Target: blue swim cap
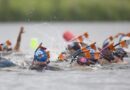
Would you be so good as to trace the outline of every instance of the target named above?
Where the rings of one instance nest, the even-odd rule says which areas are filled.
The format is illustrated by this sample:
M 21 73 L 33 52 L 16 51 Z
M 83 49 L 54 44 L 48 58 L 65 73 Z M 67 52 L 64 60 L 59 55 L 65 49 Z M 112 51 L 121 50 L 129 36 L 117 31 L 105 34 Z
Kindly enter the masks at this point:
M 41 62 L 45 62 L 46 61 L 48 57 L 47 58 L 47 53 L 43 50 L 42 49 L 38 49 L 35 53 L 34 55 L 34 59 L 37 61 Z

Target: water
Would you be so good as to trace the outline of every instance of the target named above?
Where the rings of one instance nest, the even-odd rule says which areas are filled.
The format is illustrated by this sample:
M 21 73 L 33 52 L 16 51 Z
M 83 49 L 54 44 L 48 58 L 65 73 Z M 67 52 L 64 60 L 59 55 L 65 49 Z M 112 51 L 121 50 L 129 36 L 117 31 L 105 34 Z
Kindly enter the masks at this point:
M 21 49 L 22 55 L 21 53 L 17 54 L 14 54 L 8 57 L 5 57 L 17 64 L 18 66 L 14 67 L 0 68 L 0 90 L 31 90 L 44 90 L 42 89 L 49 90 L 73 90 L 71 89 L 78 90 L 99 90 L 103 89 L 104 90 L 130 90 L 130 74 L 129 72 L 130 68 L 130 64 L 126 65 L 122 65 L 122 64 L 118 65 L 114 64 L 101 67 L 93 67 L 91 70 L 90 68 L 84 69 L 70 69 L 65 63 L 66 67 L 61 67 L 65 70 L 51 71 L 49 70 L 41 72 L 31 71 L 26 68 L 22 68 L 29 65 L 24 62 L 31 61 L 33 57 L 33 50 L 30 48 L 29 43 L 32 37 L 33 38 L 38 38 L 39 42 L 43 41 L 43 45 L 47 47 L 51 52 L 52 57 L 51 60 L 55 60 L 58 54 L 59 53 L 63 50 L 67 43 L 62 39 L 62 33 L 67 30 L 69 30 L 75 33 L 76 34 L 81 34 L 86 31 L 90 34 L 90 39 L 97 42 L 98 45 L 101 45 L 102 41 L 108 36 L 110 35 L 114 35 L 119 32 L 129 32 L 130 30 L 130 23 L 126 22 L 120 23 L 103 23 L 105 22 L 97 23 L 92 23 L 94 22 L 88 23 L 62 23 L 24 23 L 20 22 L 22 23 L 0 23 L 0 42 L 4 42 L 5 40 L 10 39 L 14 45 L 16 40 L 17 34 L 19 31 L 20 26 L 24 26 L 26 32 L 23 36 L 22 40 Z M 130 63 L 129 58 L 125 59 Z M 64 64 L 60 64 L 59 66 L 64 66 Z

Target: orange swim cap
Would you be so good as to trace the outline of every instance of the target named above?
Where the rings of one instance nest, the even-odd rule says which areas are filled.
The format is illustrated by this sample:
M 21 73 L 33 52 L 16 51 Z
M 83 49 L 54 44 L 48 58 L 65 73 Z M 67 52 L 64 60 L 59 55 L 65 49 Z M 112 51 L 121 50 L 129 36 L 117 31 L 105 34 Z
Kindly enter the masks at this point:
M 11 45 L 11 41 L 9 40 L 7 40 L 6 43 L 7 45 Z

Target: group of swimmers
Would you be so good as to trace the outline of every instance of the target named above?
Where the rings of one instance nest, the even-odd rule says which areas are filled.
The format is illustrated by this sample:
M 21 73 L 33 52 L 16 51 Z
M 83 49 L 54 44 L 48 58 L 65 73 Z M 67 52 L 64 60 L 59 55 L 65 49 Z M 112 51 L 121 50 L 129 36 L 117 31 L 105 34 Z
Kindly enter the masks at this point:
M 97 64 L 97 63 L 102 65 L 103 64 L 107 62 L 108 63 L 127 63 L 122 59 L 127 56 L 127 52 L 123 49 L 124 47 L 127 48 L 130 43 L 130 33 L 118 33 L 118 34 L 114 36 L 110 36 L 106 39 L 105 39 L 101 48 L 96 45 L 96 42 L 93 42 L 88 44 L 86 40 L 89 38 L 87 33 L 84 33 L 84 34 L 77 37 L 72 40 L 71 39 L 71 44 L 68 45 L 66 50 L 60 54 L 58 58 L 60 62 L 61 61 L 66 61 L 70 59 L 71 63 L 73 63 L 73 61 L 78 61 L 76 62 L 80 65 L 86 65 Z M 115 43 L 114 41 L 115 39 L 119 39 L 117 41 L 119 42 Z M 123 40 L 124 37 L 128 39 Z M 67 39 L 68 41 L 68 38 Z
M 98 47 L 95 42 L 88 43 L 89 37 L 88 33 L 86 32 L 83 34 L 77 37 L 73 37 L 70 32 L 69 34 L 67 31 L 67 33 L 63 35 L 64 39 L 67 41 L 71 42 L 68 46 L 67 44 L 66 50 L 59 55 L 58 58 L 59 61 L 70 61 L 71 65 L 74 61 L 77 61 L 77 64 L 82 65 L 86 65 L 88 66 L 92 64 L 103 64 L 105 59 L 108 63 L 121 63 L 125 61 L 123 59 L 126 55 L 127 57 L 127 52 L 123 49 L 124 47 L 128 48 L 129 42 L 130 40 L 124 40 L 123 39 L 124 37 L 128 37 L 128 39 L 130 39 L 130 33 L 118 33 L 118 34 L 114 36 L 110 36 L 105 40 L 104 41 L 102 47 Z M 50 62 L 50 53 L 47 49 L 47 48 L 42 45 L 42 43 L 40 43 L 40 44 L 37 48 L 34 53 L 34 58 L 32 61 L 32 65 L 31 63 L 30 69 L 35 69 L 39 68 L 43 69 L 43 67 L 46 67 Z M 24 32 L 24 28 L 22 27 L 21 26 L 20 31 L 17 40 L 16 44 L 13 49 L 11 46 L 11 41 L 7 40 L 5 43 L 1 43 L 0 46 L 0 50 L 1 52 L 6 51 L 20 51 L 21 36 Z M 119 39 L 117 43 L 114 42 L 114 39 L 118 39 L 117 38 Z

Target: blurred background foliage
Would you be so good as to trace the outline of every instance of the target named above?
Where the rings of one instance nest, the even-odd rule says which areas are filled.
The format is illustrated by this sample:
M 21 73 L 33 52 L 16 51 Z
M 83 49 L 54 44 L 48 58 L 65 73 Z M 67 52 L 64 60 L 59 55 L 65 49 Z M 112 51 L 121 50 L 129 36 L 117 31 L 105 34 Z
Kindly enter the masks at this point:
M 0 0 L 0 21 L 129 21 L 130 19 L 130 0 Z

